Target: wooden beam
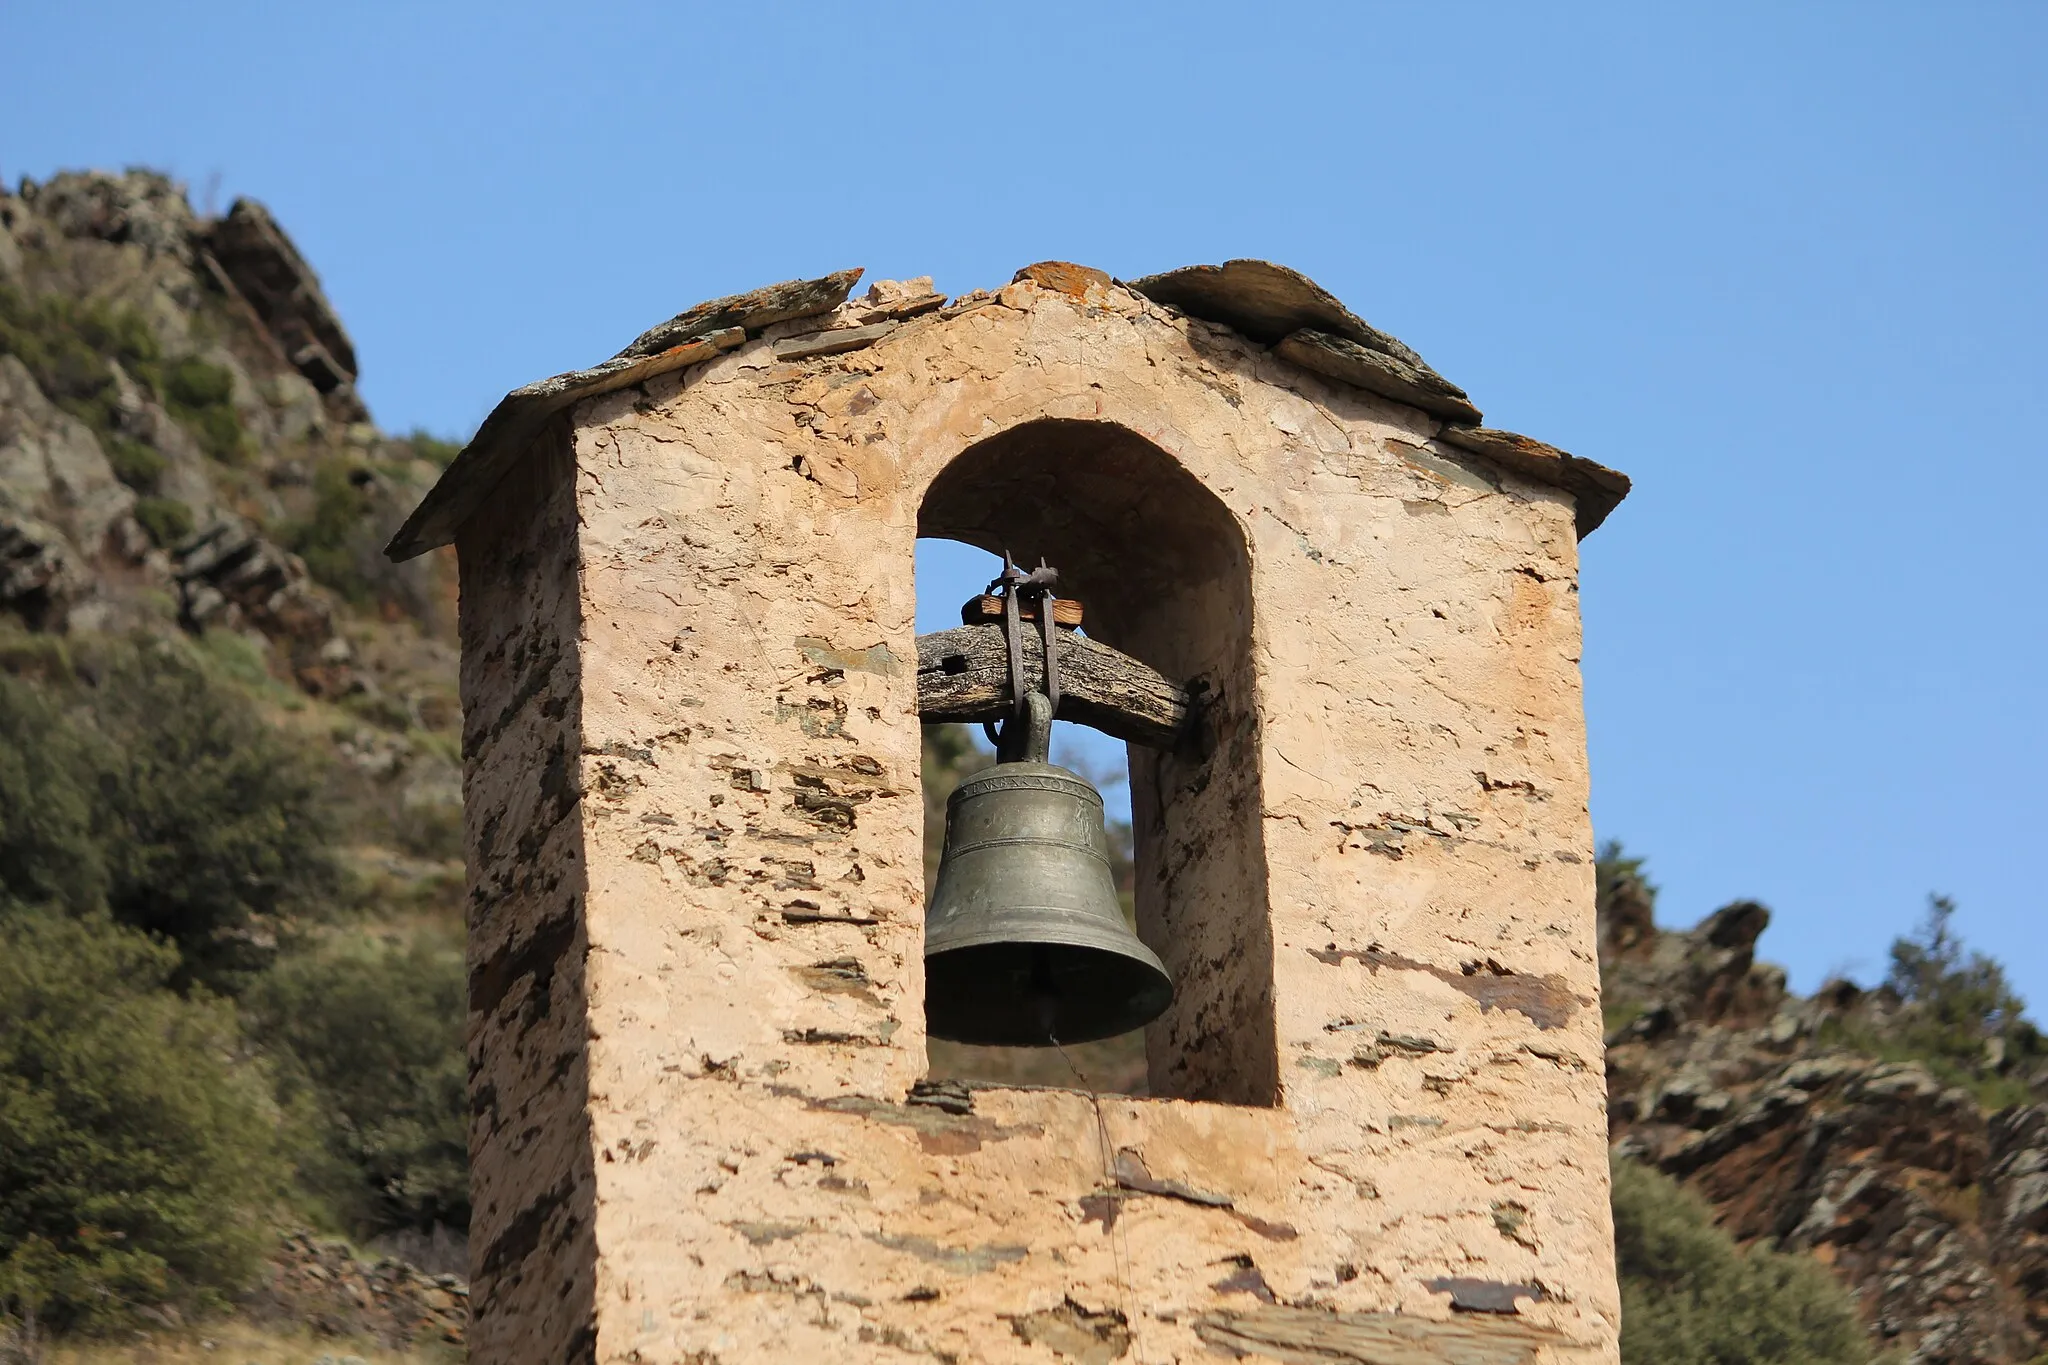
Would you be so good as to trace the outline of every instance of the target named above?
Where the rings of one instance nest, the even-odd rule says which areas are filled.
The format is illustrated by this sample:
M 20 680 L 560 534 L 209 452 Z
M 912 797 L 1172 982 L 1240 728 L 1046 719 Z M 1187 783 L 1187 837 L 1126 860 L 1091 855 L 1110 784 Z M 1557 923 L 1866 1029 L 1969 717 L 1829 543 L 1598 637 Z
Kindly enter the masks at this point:
M 970 625 L 992 622 L 1001 623 L 1005 618 L 1005 599 L 999 595 L 983 594 L 970 599 L 962 608 L 962 623 Z M 1055 625 L 1072 628 L 1080 626 L 1084 618 L 1083 604 L 1077 600 L 1068 598 L 1056 598 L 1054 610 Z M 1019 603 L 1020 615 L 1023 620 L 1035 622 L 1039 614 L 1037 601 L 1026 598 Z
M 1088 725 L 1127 742 L 1163 749 L 1174 748 L 1187 732 L 1193 711 L 1187 690 L 1138 661 L 1092 639 L 1063 630 L 1058 632 L 1058 658 L 1062 695 L 1057 717 Z M 919 714 L 925 723 L 990 721 L 1006 718 L 1014 708 L 1008 677 L 1008 653 L 1003 627 L 994 623 L 962 626 L 917 637 Z M 1027 632 L 1023 653 L 1027 688 L 1044 688 L 1043 647 L 1036 629 Z

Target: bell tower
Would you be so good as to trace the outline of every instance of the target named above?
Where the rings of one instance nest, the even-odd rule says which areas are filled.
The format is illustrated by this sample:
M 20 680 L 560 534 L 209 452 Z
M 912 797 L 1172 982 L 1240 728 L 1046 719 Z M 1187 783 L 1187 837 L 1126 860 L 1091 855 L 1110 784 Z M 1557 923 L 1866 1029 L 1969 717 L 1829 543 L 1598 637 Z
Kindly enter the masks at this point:
M 453 543 L 459 556 L 470 953 L 473 1356 L 481 1362 L 1061 1361 L 1167 1360 L 1613 1362 L 1619 1311 L 1607 1209 L 1606 1130 L 1576 592 L 1577 546 L 1628 489 L 1618 473 L 1483 424 L 1467 395 L 1300 275 L 1259 261 L 1119 281 L 1074 264 L 1027 266 L 1007 288 L 946 299 L 920 281 L 853 292 L 854 271 L 705 303 L 651 330 L 611 360 L 509 394 L 391 544 L 397 559 Z M 926 1032 L 1079 1031 L 1145 1019 L 1149 1096 L 925 1082 Z M 1108 922 L 1088 867 L 1101 813 L 1032 747 L 1054 711 L 1131 742 L 1138 926 Z M 919 639 L 913 626 L 912 548 L 924 533 L 1057 564 L 1057 593 L 1003 592 L 991 617 Z M 1001 720 L 1011 781 L 962 788 L 928 928 L 921 864 L 919 720 Z M 1085 635 L 1057 626 L 1069 598 L 1086 604 Z

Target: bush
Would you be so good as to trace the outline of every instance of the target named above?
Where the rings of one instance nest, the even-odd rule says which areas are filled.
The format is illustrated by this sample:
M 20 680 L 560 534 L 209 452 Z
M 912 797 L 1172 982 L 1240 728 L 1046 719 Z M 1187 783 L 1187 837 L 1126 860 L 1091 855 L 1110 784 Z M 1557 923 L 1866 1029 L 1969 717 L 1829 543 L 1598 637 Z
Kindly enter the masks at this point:
M 168 412 L 186 426 L 209 456 L 229 464 L 241 460 L 250 443 L 231 400 L 233 385 L 231 373 L 223 367 L 189 356 L 163 369 L 157 388 Z
M 415 428 L 404 440 L 415 458 L 423 459 L 444 470 L 449 466 L 467 443 L 459 440 L 447 440 L 434 436 L 423 429 Z
M 1888 975 L 1878 994 L 1898 1003 L 1890 1014 L 1867 1011 L 1831 1022 L 1822 1038 L 1886 1060 L 1919 1062 L 1944 1082 L 1969 1089 L 1985 1108 L 1996 1109 L 2036 1098 L 2024 1074 L 2048 1057 L 2048 1043 L 2024 1014 L 2024 1004 L 1995 960 L 1966 948 L 1951 923 L 1957 907 L 1949 897 L 1931 894 L 1926 917 L 1916 933 L 1893 940 Z
M 0 1309 L 61 1327 L 102 1328 L 118 1324 L 137 1307 L 164 1304 L 212 1308 L 248 1281 L 267 1241 L 263 1223 L 285 1177 L 265 1077 L 236 1057 L 237 1035 L 231 1007 L 201 994 L 183 998 L 164 988 L 177 965 L 176 953 L 98 915 L 79 917 L 0 904 Z
M 1956 909 L 1952 898 L 1930 894 L 1927 916 L 1917 934 L 1895 939 L 1890 949 L 1890 966 L 1886 983 L 1921 1019 L 1930 1048 L 1946 1053 L 1959 1062 L 1974 1062 L 1984 1054 L 1986 1041 L 2003 1035 L 2022 1019 L 2024 1003 L 2008 984 L 1999 964 L 1979 952 L 1968 952 L 1949 925 Z
M 51 401 L 83 421 L 103 438 L 119 436 L 120 417 L 113 363 L 162 401 L 167 411 L 189 429 L 206 453 L 224 461 L 238 460 L 250 443 L 232 402 L 232 374 L 224 367 L 193 357 L 167 362 L 147 319 L 133 307 L 55 294 L 29 296 L 16 289 L 0 285 L 0 354 L 16 354 Z M 152 485 L 161 468 L 149 473 L 146 462 L 129 449 L 110 453 L 124 482 L 141 473 Z
M 1659 1173 L 1632 1162 L 1617 1160 L 1612 1163 L 1617 1265 L 1622 1292 L 1622 1365 L 1861 1365 L 1873 1357 L 1848 1292 L 1815 1260 L 1759 1247 L 1743 1251 L 1713 1223 L 1710 1209 L 1697 1195 Z
M 283 542 L 305 561 L 309 574 L 354 604 L 362 607 L 374 603 L 375 592 L 361 566 L 358 552 L 371 508 L 367 485 L 356 477 L 356 469 L 347 461 L 329 459 L 315 467 L 313 482 L 314 501 L 310 514 L 283 529 Z
M 188 504 L 175 499 L 148 495 L 137 499 L 133 512 L 135 519 L 146 530 L 153 544 L 167 549 L 179 543 L 192 533 L 195 518 Z
M 370 1233 L 402 1228 L 428 1232 L 438 1223 L 466 1230 L 469 1214 L 466 1125 L 465 980 L 461 951 L 418 942 L 406 948 L 358 939 L 283 958 L 251 990 L 246 1001 L 255 1033 L 280 1054 L 288 1101 L 315 1114 L 330 1162 L 302 1173 L 359 1231 Z
M 183 956 L 177 980 L 231 992 L 249 969 L 261 965 L 290 916 L 312 909 L 333 892 L 338 881 L 318 768 L 311 756 L 266 723 L 246 696 L 176 646 L 116 644 L 92 666 L 97 682 L 76 692 L 71 710 L 19 679 L 0 679 L 0 890 L 27 903 L 55 902 L 77 913 L 104 907 L 120 922 L 172 941 Z
M 1648 878 L 1645 870 L 1646 858 L 1629 857 L 1619 839 L 1609 839 L 1600 844 L 1596 852 L 1595 870 L 1596 882 L 1596 906 L 1603 915 L 1612 912 L 1619 902 L 1639 903 L 1646 912 L 1654 910 L 1658 889 Z
M 92 711 L 108 744 L 108 758 L 99 776 L 103 857 L 109 871 L 107 902 L 117 920 L 172 940 L 184 955 L 186 976 L 218 989 L 233 989 L 241 974 L 265 961 L 277 933 L 291 914 L 312 909 L 334 892 L 339 878 L 318 768 L 309 754 L 264 721 L 246 696 L 173 647 L 147 646 L 118 655 L 94 690 Z
M 109 360 L 117 362 L 145 384 L 160 360 L 157 342 L 138 312 L 60 295 L 29 296 L 16 289 L 0 285 L 0 353 L 17 355 L 50 400 L 102 434 L 114 431 L 118 420 L 117 389 Z
M 117 479 L 126 486 L 142 494 L 152 494 L 156 492 L 163 474 L 169 466 L 166 458 L 152 447 L 119 435 L 103 434 L 100 438 L 101 446 Z
M 19 679 L 0 674 L 0 903 L 11 897 L 27 903 L 54 903 L 78 912 L 102 905 L 108 876 L 95 833 L 97 790 L 92 777 L 101 757 L 93 736 L 79 731 L 37 688 Z
M 993 755 L 977 743 L 973 733 L 965 725 L 950 723 L 924 726 L 922 733 L 921 775 L 924 812 L 924 865 L 927 895 L 931 892 L 943 848 L 946 806 L 951 794 L 966 778 L 995 762 Z

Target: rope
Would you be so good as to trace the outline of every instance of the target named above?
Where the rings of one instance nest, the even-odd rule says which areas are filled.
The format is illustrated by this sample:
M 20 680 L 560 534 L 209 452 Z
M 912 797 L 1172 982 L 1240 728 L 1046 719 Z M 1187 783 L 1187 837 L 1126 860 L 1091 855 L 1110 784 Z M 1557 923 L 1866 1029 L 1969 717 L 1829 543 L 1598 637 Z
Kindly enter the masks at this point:
M 1128 1259 L 1127 1242 L 1120 1246 L 1116 1226 L 1121 1220 L 1117 1210 L 1105 1213 L 1105 1231 L 1110 1242 L 1113 1272 L 1119 1307 L 1123 1311 L 1130 1334 L 1133 1359 L 1142 1363 L 1144 1355 L 1139 1335 L 1139 1321 L 1127 1267 Z M 1112 1149 L 1099 1092 L 1053 1033 L 1048 1031 L 1047 1040 L 1058 1053 L 1087 1095 L 1093 1109 L 1107 1197 L 1114 1199 L 1121 1198 Z

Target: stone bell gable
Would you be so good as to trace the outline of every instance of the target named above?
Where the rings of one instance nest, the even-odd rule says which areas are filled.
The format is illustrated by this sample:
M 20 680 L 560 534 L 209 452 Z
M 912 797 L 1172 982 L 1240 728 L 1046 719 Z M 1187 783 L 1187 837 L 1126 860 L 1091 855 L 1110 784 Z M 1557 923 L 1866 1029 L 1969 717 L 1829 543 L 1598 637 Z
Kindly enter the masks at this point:
M 1529 439 L 1485 428 L 1467 395 L 1296 273 L 1256 261 L 1121 282 L 1073 264 L 1029 266 L 1005 289 L 948 300 L 921 282 L 850 295 L 857 271 L 714 301 L 651 331 L 611 361 L 509 394 L 392 544 L 395 558 L 454 542 L 460 558 L 470 936 L 474 1356 L 483 1362 L 1296 1360 L 1612 1362 L 1617 1332 L 1576 588 L 1578 542 L 1622 497 L 1624 477 Z M 1186 688 L 1194 716 L 1172 744 L 1131 749 L 1139 933 L 1175 978 L 1175 1003 L 1147 1032 L 1149 1096 L 925 1084 L 919 710 L 912 543 L 922 533 L 1054 562 L 1093 636 Z

